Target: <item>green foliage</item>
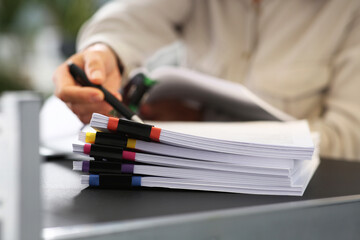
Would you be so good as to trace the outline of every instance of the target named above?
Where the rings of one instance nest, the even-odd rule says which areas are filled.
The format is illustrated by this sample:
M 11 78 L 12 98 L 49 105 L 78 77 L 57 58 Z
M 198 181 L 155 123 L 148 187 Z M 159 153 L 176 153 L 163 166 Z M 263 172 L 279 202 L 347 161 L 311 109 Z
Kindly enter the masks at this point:
M 0 3 L 0 32 L 5 32 L 10 30 L 11 26 L 11 25 L 14 21 L 14 19 L 18 11 L 24 3 L 24 1 L 22 0 L 1 0 Z
M 5 91 L 10 91 L 25 90 L 29 90 L 30 88 L 30 86 L 23 80 L 25 79 L 17 79 L 15 74 L 13 77 L 11 77 L 9 76 L 0 72 L 0 93 L 1 93 Z
M 63 35 L 62 41 L 68 45 L 75 46 L 75 38 L 82 24 L 91 17 L 100 5 L 106 1 L 106 0 L 19 0 L 0 0 L 0 36 L 3 35 L 17 36 L 19 40 L 19 48 L 20 56 L 24 56 L 31 51 L 36 34 L 45 26 L 51 26 L 56 25 Z M 28 81 L 17 69 L 21 67 L 22 61 L 14 68 L 10 68 L 2 67 L 3 63 L 9 63 L 6 55 L 0 53 L 0 92 L 11 90 L 26 90 L 30 88 Z
M 55 16 L 57 23 L 61 28 L 65 37 L 74 38 L 76 37 L 78 31 L 83 23 L 93 15 L 97 7 L 94 1 L 88 0 L 54 0 L 47 3 L 47 4 L 51 11 Z
M 28 6 L 33 6 L 39 8 L 45 7 L 49 10 L 49 14 L 60 28 L 65 36 L 71 38 L 75 38 L 79 29 L 84 22 L 92 16 L 101 3 L 99 0 L 52 0 L 48 1 L 42 0 L 0 0 L 0 32 L 12 32 L 14 25 L 19 25 L 19 18 L 23 17 L 18 15 L 24 14 L 24 7 L 32 8 Z M 29 24 L 23 21 L 30 20 L 25 18 L 20 24 Z M 42 21 L 37 24 L 44 24 Z M 31 16 L 36 18 L 37 16 Z

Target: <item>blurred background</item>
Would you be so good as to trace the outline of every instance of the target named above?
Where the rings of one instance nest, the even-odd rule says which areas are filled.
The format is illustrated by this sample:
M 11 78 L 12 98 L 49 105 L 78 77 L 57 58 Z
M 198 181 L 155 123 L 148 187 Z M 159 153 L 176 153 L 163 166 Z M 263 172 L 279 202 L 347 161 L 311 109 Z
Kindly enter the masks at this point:
M 75 45 L 77 32 L 83 23 L 102 5 L 108 0 L 53 0 L 49 1 L 41 0 L 0 0 L 0 94 L 5 91 L 10 90 L 34 90 L 40 93 L 45 97 L 50 95 L 53 91 L 52 75 L 57 66 L 75 52 Z

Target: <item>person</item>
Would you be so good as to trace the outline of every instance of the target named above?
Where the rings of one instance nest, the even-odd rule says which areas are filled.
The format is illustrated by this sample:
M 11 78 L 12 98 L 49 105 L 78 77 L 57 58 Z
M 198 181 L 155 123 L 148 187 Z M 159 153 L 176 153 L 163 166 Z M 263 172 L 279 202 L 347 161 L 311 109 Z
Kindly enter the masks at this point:
M 184 45 L 185 51 L 183 66 L 231 81 L 242 83 L 260 97 L 274 106 L 299 119 L 308 119 L 311 129 L 321 134 L 320 152 L 321 156 L 353 160 L 360 160 L 360 90 L 360 1 L 319 0 L 315 1 L 293 0 L 286 1 L 276 0 L 257 1 L 253 0 L 181 0 L 133 0 L 110 2 L 98 11 L 82 28 L 78 37 L 78 52 L 69 59 L 83 68 L 92 82 L 105 85 L 120 99 L 118 92 L 122 82 L 131 70 L 142 65 L 153 54 L 161 48 L 177 41 Z M 55 92 L 83 122 L 88 123 L 92 112 L 108 113 L 112 108 L 104 102 L 102 93 L 96 89 L 79 87 L 75 84 L 68 71 L 65 62 L 54 72 Z M 178 102 L 154 106 L 146 106 L 143 115 L 165 108 L 170 112 Z M 190 110 L 187 114 L 191 115 L 195 112 Z

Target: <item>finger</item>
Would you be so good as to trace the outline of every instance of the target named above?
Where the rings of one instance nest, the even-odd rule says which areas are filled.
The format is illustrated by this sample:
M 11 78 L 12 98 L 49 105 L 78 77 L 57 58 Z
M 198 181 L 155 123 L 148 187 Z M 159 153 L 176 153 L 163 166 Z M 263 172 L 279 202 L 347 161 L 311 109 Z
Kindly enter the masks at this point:
M 80 121 L 84 123 L 85 124 L 86 124 L 90 123 L 92 115 L 93 114 L 88 113 L 90 114 L 82 115 L 80 115 L 76 114 Z
M 53 81 L 55 86 L 55 95 L 61 98 L 62 92 L 64 89 L 70 86 L 78 86 L 78 85 L 70 74 L 67 62 L 64 62 L 64 63 L 60 65 L 54 73 L 53 77 Z M 80 54 L 75 54 L 67 61 L 70 61 L 82 68 L 83 68 L 84 63 L 83 62 L 82 55 Z
M 77 115 L 80 116 L 90 115 L 95 112 L 98 113 L 105 115 L 107 115 L 112 109 L 112 107 L 108 104 L 104 102 L 100 102 L 102 103 L 90 104 L 80 104 L 82 103 L 76 104 L 71 104 L 71 105 L 70 109 Z
M 88 77 L 90 81 L 96 84 L 102 84 L 105 80 L 106 76 L 105 65 L 103 60 L 101 56 L 98 52 L 94 51 L 88 51 L 84 53 L 85 71 L 85 72 Z
M 96 88 L 91 87 L 73 86 L 64 86 L 56 92 L 56 96 L 62 100 L 62 101 L 72 103 L 93 103 L 102 102 L 104 99 L 104 95 L 102 91 Z
M 53 82 L 55 86 L 55 93 L 57 93 L 61 91 L 65 86 L 72 86 L 76 85 L 76 83 L 69 71 L 68 67 L 66 63 L 63 63 L 58 67 L 54 73 L 53 78 Z
M 122 101 L 122 97 L 120 93 L 118 91 L 114 90 L 109 90 L 112 95 L 116 97 L 119 101 Z

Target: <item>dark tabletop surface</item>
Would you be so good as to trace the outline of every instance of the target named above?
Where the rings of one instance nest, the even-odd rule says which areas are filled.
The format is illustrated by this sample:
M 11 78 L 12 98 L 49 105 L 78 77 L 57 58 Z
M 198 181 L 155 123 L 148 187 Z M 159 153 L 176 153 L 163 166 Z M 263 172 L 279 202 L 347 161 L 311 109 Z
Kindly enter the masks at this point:
M 324 198 L 360 194 L 360 163 L 335 160 L 323 160 L 302 197 L 276 196 L 267 196 L 210 192 L 160 189 L 115 190 L 103 189 L 94 189 L 86 188 L 80 184 L 80 173 L 71 171 L 72 160 L 58 160 L 44 163 L 42 167 L 43 201 L 43 227 L 59 227 L 83 224 L 130 220 L 188 213 L 194 213 L 208 211 L 285 202 Z

